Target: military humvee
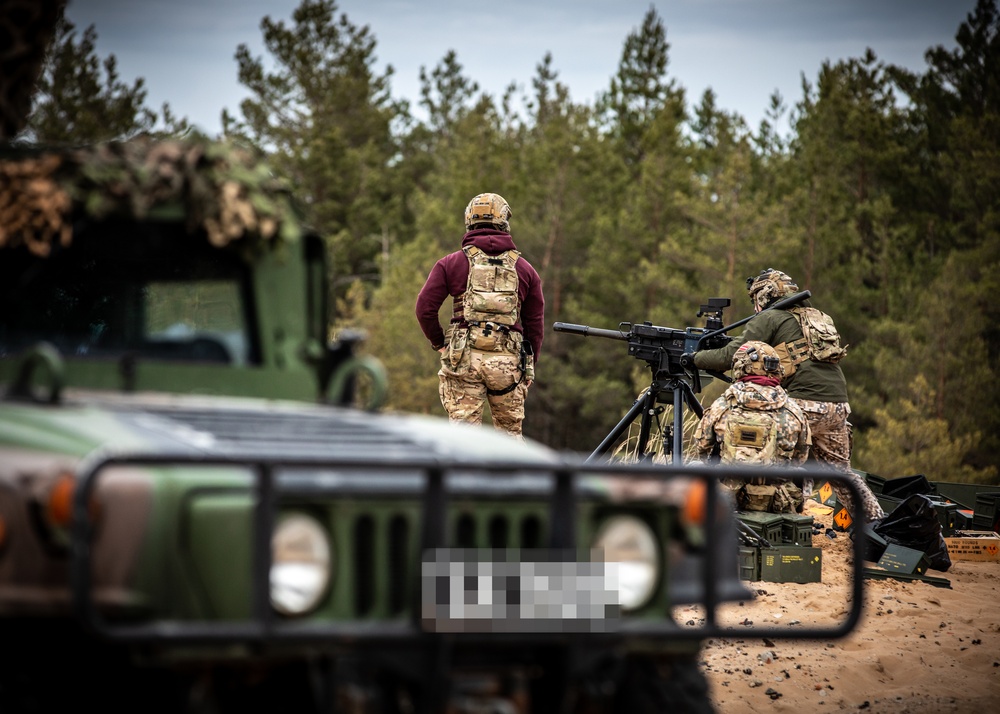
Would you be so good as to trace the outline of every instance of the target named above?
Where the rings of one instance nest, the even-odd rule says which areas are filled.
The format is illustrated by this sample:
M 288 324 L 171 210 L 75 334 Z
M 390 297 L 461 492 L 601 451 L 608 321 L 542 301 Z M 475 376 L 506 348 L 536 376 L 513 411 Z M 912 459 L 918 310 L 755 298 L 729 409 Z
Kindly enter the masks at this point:
M 0 157 L 0 704 L 0 711 L 49 711 L 90 704 L 102 711 L 553 711 L 558 709 L 710 711 L 695 656 L 703 639 L 722 632 L 711 615 L 720 603 L 752 597 L 736 576 L 734 519 L 706 470 L 692 476 L 669 466 L 592 464 L 487 429 L 449 425 L 446 420 L 377 412 L 387 387 L 379 363 L 358 353 L 358 334 L 329 340 L 325 251 L 320 239 L 302 228 L 288 190 L 255 158 L 226 144 L 197 140 L 155 143 L 139 140 L 74 150 L 10 149 Z M 683 602 L 704 605 L 707 626 L 691 628 L 674 620 L 670 610 Z

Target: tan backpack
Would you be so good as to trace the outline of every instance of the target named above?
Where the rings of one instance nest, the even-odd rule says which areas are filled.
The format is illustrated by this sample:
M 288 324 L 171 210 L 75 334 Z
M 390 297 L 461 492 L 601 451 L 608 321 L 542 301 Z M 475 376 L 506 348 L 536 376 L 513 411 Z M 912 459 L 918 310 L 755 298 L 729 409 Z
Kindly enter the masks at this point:
M 797 306 L 788 309 L 796 318 L 802 331 L 808 350 L 808 355 L 810 359 L 821 362 L 837 363 L 846 355 L 848 345 L 841 346 L 840 336 L 832 318 L 825 313 L 815 308 Z
M 774 346 L 785 372 L 784 379 L 788 379 L 796 371 L 797 365 L 809 359 L 821 362 L 838 363 L 846 354 L 849 345 L 841 346 L 840 337 L 832 318 L 816 308 L 798 306 L 787 309 L 796 319 L 803 334 L 802 339 Z
M 515 250 L 509 250 L 495 256 L 491 256 L 475 246 L 467 246 L 463 249 L 470 262 L 467 286 L 463 301 L 465 320 L 470 323 L 487 322 L 508 326 L 513 325 L 518 322 L 518 278 L 515 265 L 521 254 Z

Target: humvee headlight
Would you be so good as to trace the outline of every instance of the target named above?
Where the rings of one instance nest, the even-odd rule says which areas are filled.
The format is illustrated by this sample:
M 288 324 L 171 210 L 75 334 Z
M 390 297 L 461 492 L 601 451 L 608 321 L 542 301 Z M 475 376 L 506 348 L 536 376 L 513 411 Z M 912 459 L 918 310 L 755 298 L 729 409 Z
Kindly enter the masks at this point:
M 315 518 L 301 513 L 287 515 L 279 521 L 272 535 L 272 565 L 270 573 L 270 596 L 273 607 L 279 612 L 286 615 L 299 615 L 307 613 L 316 608 L 327 589 L 331 578 L 332 564 L 332 553 L 327 533 Z
M 645 604 L 653 594 L 660 576 L 660 565 L 655 535 L 650 527 L 638 517 L 624 515 L 610 517 L 602 524 L 594 541 L 594 548 L 602 551 L 609 587 L 618 591 L 620 605 L 623 611 L 634 610 Z

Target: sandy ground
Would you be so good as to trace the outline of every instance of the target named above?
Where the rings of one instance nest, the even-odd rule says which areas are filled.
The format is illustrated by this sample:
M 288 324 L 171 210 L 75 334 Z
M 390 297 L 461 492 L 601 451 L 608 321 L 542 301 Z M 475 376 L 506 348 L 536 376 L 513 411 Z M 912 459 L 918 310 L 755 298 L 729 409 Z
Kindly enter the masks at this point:
M 702 666 L 710 684 L 712 700 L 718 714 L 854 711 L 900 714 L 986 714 L 1000 711 L 1000 563 L 953 560 L 947 572 L 932 570 L 926 574 L 950 580 L 950 588 L 903 580 L 864 578 L 864 602 L 860 623 L 848 636 L 830 640 L 769 639 L 753 632 L 760 628 L 833 627 L 843 622 L 851 606 L 852 543 L 848 534 L 840 532 L 832 539 L 822 532 L 813 537 L 813 545 L 822 548 L 822 583 L 746 582 L 758 596 L 752 601 L 729 606 L 719 622 L 748 630 L 748 636 L 709 640 L 702 654 Z M 831 525 L 828 510 L 810 501 L 810 515 L 825 526 Z

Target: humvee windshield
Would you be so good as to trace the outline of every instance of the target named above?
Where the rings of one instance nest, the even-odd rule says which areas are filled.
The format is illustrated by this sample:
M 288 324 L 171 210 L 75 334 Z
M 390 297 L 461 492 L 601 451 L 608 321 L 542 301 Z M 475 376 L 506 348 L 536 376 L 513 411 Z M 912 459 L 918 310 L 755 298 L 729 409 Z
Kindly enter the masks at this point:
M 103 224 L 75 232 L 70 246 L 53 245 L 49 256 L 39 257 L 22 246 L 2 251 L 0 258 L 0 357 L 14 355 L 43 340 L 52 344 L 68 359 L 117 359 L 130 354 L 142 359 L 240 364 L 259 364 L 259 351 L 251 317 L 253 308 L 247 267 L 234 252 L 212 248 L 203 237 L 190 237 L 178 224 Z

